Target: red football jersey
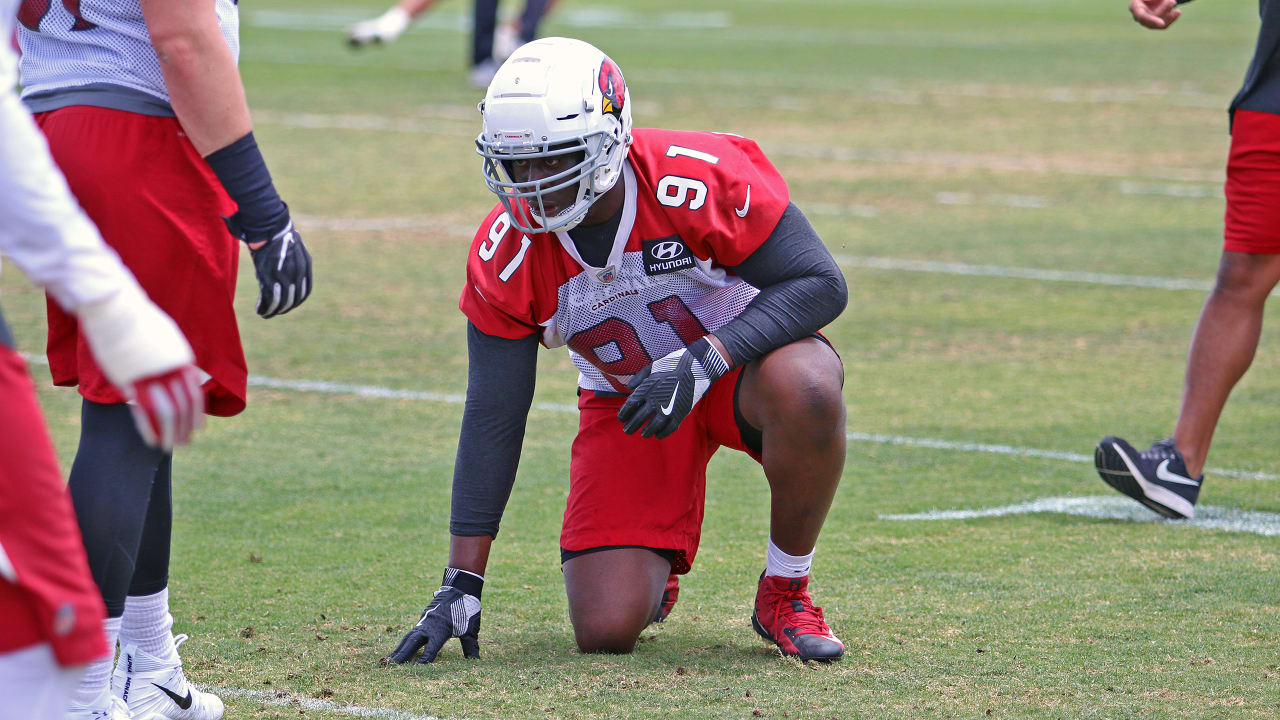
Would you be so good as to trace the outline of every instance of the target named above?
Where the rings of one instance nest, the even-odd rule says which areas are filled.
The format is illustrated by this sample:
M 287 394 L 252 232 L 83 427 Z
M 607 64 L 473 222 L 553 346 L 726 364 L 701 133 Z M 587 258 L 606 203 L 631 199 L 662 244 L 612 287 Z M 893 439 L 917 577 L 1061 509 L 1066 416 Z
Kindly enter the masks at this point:
M 489 214 L 474 238 L 459 307 L 480 332 L 514 340 L 537 332 L 546 347 L 567 345 L 584 389 L 623 392 L 630 377 L 656 359 L 692 343 L 738 316 L 759 290 L 724 269 L 741 263 L 767 239 L 789 203 L 789 191 L 781 176 L 753 141 L 729 134 L 638 129 L 624 165 L 625 198 L 619 227 L 605 268 L 586 265 L 566 232 L 527 235 L 515 229 L 501 203 Z

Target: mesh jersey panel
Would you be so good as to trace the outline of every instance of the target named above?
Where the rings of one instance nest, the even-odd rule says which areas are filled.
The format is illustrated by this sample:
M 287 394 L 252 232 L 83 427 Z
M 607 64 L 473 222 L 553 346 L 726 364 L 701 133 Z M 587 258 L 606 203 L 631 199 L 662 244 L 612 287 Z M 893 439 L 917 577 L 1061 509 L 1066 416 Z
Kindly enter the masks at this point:
M 108 83 L 138 90 L 168 102 L 169 95 L 137 0 L 23 0 L 19 9 L 19 40 L 23 53 L 19 64 L 24 96 L 94 83 Z M 234 58 L 239 54 L 239 12 L 234 0 L 214 0 L 221 32 Z M 79 8 L 78 18 L 69 8 Z
M 717 329 L 736 317 L 759 292 L 755 287 L 714 267 L 705 260 L 686 270 L 650 277 L 645 274 L 643 252 L 625 252 L 615 279 L 607 285 L 599 283 L 589 272 L 579 273 L 558 289 L 558 308 L 544 332 L 543 341 L 549 348 L 567 344 L 572 362 L 579 371 L 581 388 L 600 391 L 620 391 L 635 371 Z M 617 383 L 611 383 L 605 372 Z

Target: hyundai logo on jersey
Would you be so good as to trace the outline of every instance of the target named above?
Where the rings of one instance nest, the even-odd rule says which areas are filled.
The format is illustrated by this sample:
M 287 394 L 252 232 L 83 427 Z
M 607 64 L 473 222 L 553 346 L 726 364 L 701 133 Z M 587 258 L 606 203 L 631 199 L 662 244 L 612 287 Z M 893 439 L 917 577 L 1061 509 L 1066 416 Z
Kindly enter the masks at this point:
M 662 260 L 670 260 L 675 258 L 683 252 L 684 248 L 682 244 L 676 241 L 667 241 L 656 245 L 653 249 L 653 255 L 655 259 Z
M 677 236 L 642 241 L 643 252 L 646 274 L 650 276 L 669 273 L 694 266 L 695 262 L 694 257 L 682 239 Z

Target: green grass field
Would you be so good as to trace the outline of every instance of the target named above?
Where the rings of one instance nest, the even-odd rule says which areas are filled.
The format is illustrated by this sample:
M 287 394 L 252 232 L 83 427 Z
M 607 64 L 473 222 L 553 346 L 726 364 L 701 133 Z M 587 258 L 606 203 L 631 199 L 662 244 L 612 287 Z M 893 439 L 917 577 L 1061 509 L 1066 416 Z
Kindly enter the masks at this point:
M 557 558 L 576 377 L 563 350 L 545 351 L 517 486 L 489 567 L 480 662 L 464 662 L 455 642 L 431 666 L 385 669 L 378 664 L 426 604 L 446 559 L 449 488 L 465 378 L 464 320 L 456 306 L 470 234 L 491 204 L 473 148 L 480 94 L 464 83 L 467 3 L 451 2 L 393 46 L 352 53 L 341 43 L 344 24 L 381 9 L 381 2 L 277 0 L 242 5 L 242 67 L 260 141 L 315 259 L 316 292 L 299 312 L 265 323 L 254 316 L 251 265 L 242 262 L 239 310 L 251 372 L 258 378 L 319 381 L 411 391 L 377 398 L 339 386 L 253 385 L 249 410 L 233 420 L 216 419 L 175 461 L 174 610 L 190 677 L 223 693 L 231 718 L 527 718 L 1277 718 L 1280 705 L 1280 316 L 1273 302 L 1259 355 L 1222 417 L 1201 502 L 1208 517 L 1250 510 L 1269 535 L 1156 522 L 1153 514 L 1115 501 L 1086 459 L 1102 434 L 1118 433 L 1141 445 L 1172 432 L 1187 344 L 1220 252 L 1227 104 L 1243 77 L 1257 30 L 1256 2 L 1200 1 L 1166 34 L 1139 29 L 1120 1 L 1077 3 L 1043 0 L 716 0 L 698 3 L 564 0 L 543 30 L 599 44 L 626 72 L 638 126 L 732 131 L 760 141 L 847 272 L 850 308 L 826 331 L 846 360 L 850 440 L 846 473 L 815 558 L 815 598 L 849 649 L 842 663 L 811 667 L 783 658 L 755 637 L 747 620 L 766 544 L 768 487 L 754 462 L 726 450 L 711 465 L 702 549 L 669 622 L 647 630 L 633 656 L 580 656 L 573 645 Z M 4 310 L 25 352 L 42 352 L 43 299 L 12 267 L 3 277 Z M 76 449 L 79 403 L 74 391 L 46 389 L 46 368 L 32 364 L 64 468 Z M 1071 495 L 1103 516 L 1041 512 L 964 519 L 896 520 L 884 515 L 996 508 Z M 1092 274 L 1151 277 L 1153 286 L 1108 283 Z

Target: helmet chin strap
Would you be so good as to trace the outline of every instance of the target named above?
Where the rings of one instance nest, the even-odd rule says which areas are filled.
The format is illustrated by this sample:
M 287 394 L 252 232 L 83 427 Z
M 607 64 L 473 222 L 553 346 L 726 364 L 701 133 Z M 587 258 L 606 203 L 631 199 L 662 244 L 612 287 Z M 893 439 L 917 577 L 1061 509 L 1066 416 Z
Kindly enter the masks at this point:
M 579 225 L 585 218 L 591 207 L 601 194 L 594 189 L 594 172 L 579 181 L 578 197 L 572 205 L 555 218 L 562 217 L 574 208 L 586 201 L 585 205 L 575 214 L 568 217 L 572 218 L 566 223 L 553 227 L 551 222 L 536 211 L 533 204 L 529 204 L 530 216 L 550 232 L 561 231 L 567 231 Z
M 548 228 L 547 232 L 567 231 L 572 229 L 581 223 L 585 218 L 590 209 L 591 205 L 588 205 L 567 222 L 553 227 L 548 227 L 553 224 L 546 219 L 531 210 L 529 215 L 544 228 Z

